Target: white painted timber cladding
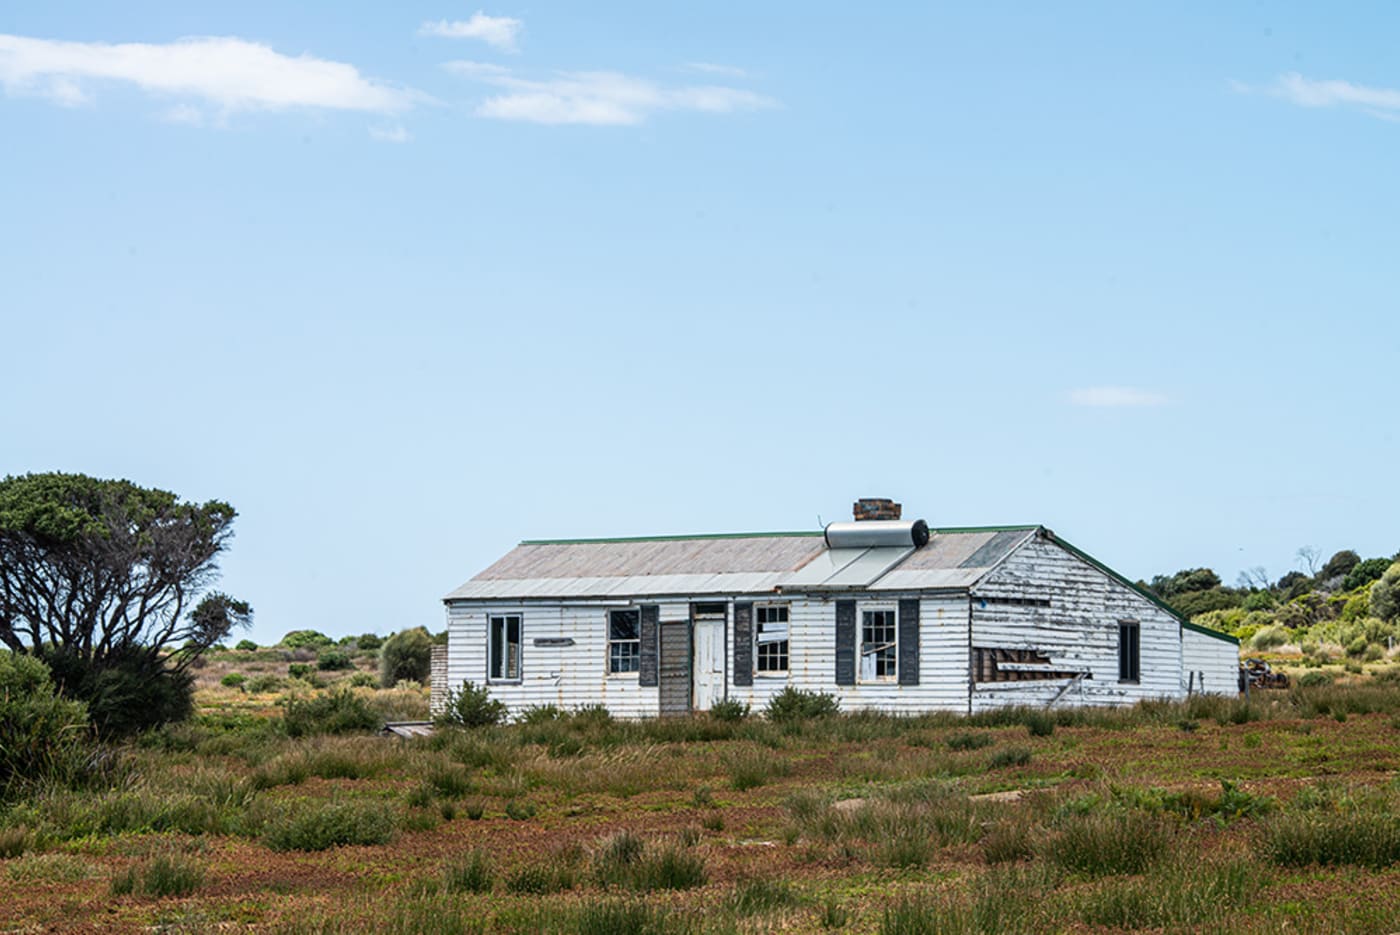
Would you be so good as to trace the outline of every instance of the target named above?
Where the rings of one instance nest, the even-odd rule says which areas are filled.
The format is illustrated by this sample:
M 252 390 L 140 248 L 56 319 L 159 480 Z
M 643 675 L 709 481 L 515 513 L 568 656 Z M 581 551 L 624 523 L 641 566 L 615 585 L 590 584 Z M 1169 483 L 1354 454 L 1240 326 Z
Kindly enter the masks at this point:
M 1058 705 L 1132 705 L 1143 699 L 1185 696 L 1180 622 L 1128 587 L 1049 540 L 1036 537 L 1020 546 L 972 590 L 971 611 L 973 647 L 1039 650 L 1064 669 L 1093 672 L 1060 698 Z M 1014 682 L 980 682 L 971 687 L 971 710 L 975 712 L 1003 706 L 1048 704 L 1071 680 L 1067 679 Z M 1119 682 L 1119 620 L 1136 620 L 1140 625 L 1140 682 Z M 981 597 L 1049 599 L 1049 607 L 980 602 Z
M 1183 664 L 1185 671 L 1183 678 L 1190 680 L 1190 673 L 1195 672 L 1194 691 L 1207 693 L 1233 695 L 1238 692 L 1239 662 L 1239 650 L 1237 645 L 1183 627 Z
M 659 688 L 639 686 L 636 674 L 608 675 L 606 633 L 608 607 L 629 606 L 622 602 L 564 603 L 552 602 L 498 603 L 452 602 L 447 606 L 449 657 L 446 683 L 455 689 L 465 681 L 483 684 L 515 715 L 532 706 L 551 704 L 566 708 L 602 703 L 617 717 L 652 717 L 659 713 Z M 969 660 L 967 651 L 968 605 L 966 593 L 922 596 L 920 618 L 920 684 L 916 686 L 884 682 L 846 686 L 835 685 L 835 596 L 789 597 L 777 602 L 789 606 L 789 675 L 781 676 L 754 675 L 754 686 L 734 686 L 732 601 L 725 629 L 725 679 L 727 696 L 760 708 L 787 686 L 837 695 L 843 711 L 874 710 L 907 713 L 939 709 L 966 711 Z M 502 613 L 522 614 L 522 678 L 519 682 L 487 683 L 487 617 Z M 690 600 L 657 601 L 660 623 L 690 620 Z M 857 612 L 868 606 L 895 608 L 896 595 L 857 600 Z M 533 645 L 537 638 L 572 638 L 573 646 L 543 647 Z

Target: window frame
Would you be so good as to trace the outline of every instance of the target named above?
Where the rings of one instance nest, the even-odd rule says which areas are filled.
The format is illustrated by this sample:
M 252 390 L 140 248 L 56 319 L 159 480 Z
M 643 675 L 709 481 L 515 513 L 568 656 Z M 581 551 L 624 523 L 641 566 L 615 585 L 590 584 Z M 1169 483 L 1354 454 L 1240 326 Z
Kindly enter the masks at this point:
M 641 607 L 610 608 L 606 611 L 605 618 L 606 651 L 605 656 L 605 673 L 608 678 L 639 678 L 641 655 Z M 635 620 L 635 638 L 617 639 L 613 638 L 613 618 L 615 614 L 631 614 Z M 613 650 L 614 645 L 630 645 L 636 648 L 627 656 L 633 661 L 633 667 L 628 669 L 615 669 Z
M 752 630 L 753 652 L 753 674 L 754 678 L 773 679 L 787 679 L 791 671 L 791 607 L 790 603 L 767 602 L 753 604 Z M 784 619 L 780 622 L 787 628 L 787 636 L 779 641 L 771 641 L 767 644 L 759 642 L 759 632 L 763 623 L 776 623 L 780 621 L 759 621 L 760 612 L 782 610 Z M 761 647 L 779 642 L 784 646 L 778 653 L 785 664 L 781 669 L 760 669 Z
M 1141 684 L 1141 623 L 1138 619 L 1125 618 L 1118 620 L 1118 681 L 1122 684 Z
M 522 611 L 508 611 L 487 614 L 487 667 L 486 680 L 488 684 L 519 684 L 523 681 L 524 615 Z M 494 658 L 494 640 L 496 633 L 497 620 L 502 622 L 502 646 L 505 651 L 501 662 L 506 663 L 502 668 L 508 671 L 509 655 L 509 621 L 513 618 L 516 622 L 516 665 L 514 674 L 493 675 L 498 660 Z
M 898 684 L 899 670 L 899 624 L 898 605 L 892 601 L 858 605 L 856 644 L 856 683 L 875 685 Z M 890 615 L 890 627 L 893 637 L 886 646 L 891 654 L 891 672 L 881 675 L 865 676 L 863 662 L 866 656 L 866 614 L 885 613 Z M 880 653 L 886 650 L 875 650 Z

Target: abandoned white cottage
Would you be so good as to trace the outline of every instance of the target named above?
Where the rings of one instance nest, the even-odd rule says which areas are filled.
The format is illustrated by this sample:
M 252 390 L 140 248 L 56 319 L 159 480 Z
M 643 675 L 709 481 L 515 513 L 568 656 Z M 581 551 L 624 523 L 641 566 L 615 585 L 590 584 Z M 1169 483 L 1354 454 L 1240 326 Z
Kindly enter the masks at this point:
M 449 629 L 445 679 L 434 681 L 435 706 L 449 687 L 481 683 L 514 714 L 536 705 L 603 705 L 617 716 L 640 717 L 704 711 L 725 698 L 760 707 L 786 687 L 837 695 L 843 711 L 867 709 L 904 713 L 938 710 L 975 712 L 998 706 L 1066 704 L 1127 705 L 1149 698 L 1180 698 L 1192 692 L 1234 693 L 1237 689 L 1238 641 L 1191 624 L 1149 593 L 1041 526 L 929 529 L 923 521 L 901 521 L 899 505 L 883 499 L 857 502 L 855 522 L 832 523 L 822 532 L 527 541 L 444 598 Z

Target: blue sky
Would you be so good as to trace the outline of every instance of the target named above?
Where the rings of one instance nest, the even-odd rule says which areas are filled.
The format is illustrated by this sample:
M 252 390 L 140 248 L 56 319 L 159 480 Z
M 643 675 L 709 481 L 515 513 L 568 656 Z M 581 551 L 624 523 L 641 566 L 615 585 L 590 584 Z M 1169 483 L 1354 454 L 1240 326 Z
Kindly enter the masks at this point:
M 232 4 L 44 2 L 0 12 L 0 315 L 7 405 L 0 406 L 0 473 L 75 470 L 232 502 L 241 514 L 221 585 L 255 605 L 259 641 L 305 626 L 336 634 L 443 625 L 439 598 L 523 538 L 808 528 L 846 516 L 855 497 L 892 496 L 935 526 L 1042 522 L 1133 578 L 1210 564 L 1229 582 L 1246 566 L 1283 574 L 1300 546 L 1388 555 L 1400 548 L 1396 428 L 1389 411 L 1397 353 L 1395 219 L 1400 216 L 1400 73 L 1392 49 L 1398 17 L 1390 5 L 1349 5 L 1344 14 L 1300 5 L 890 5 L 866 10 L 838 4 Z

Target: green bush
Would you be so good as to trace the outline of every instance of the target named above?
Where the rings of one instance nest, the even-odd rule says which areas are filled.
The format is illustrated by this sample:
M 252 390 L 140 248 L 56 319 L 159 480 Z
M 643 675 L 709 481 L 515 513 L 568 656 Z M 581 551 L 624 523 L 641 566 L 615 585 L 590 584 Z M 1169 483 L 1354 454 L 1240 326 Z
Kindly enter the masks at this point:
M 289 631 L 282 639 L 278 645 L 291 649 L 305 648 L 316 649 L 322 647 L 334 645 L 334 640 L 324 634 L 314 630 L 305 629 Z
M 374 845 L 387 843 L 394 838 L 396 827 L 393 813 L 385 803 L 375 802 L 350 801 L 295 807 L 265 823 L 262 835 L 263 844 L 275 851 L 318 851 L 341 845 Z
M 989 766 L 993 769 L 999 769 L 1014 766 L 1024 766 L 1030 764 L 1032 757 L 1032 751 L 1023 747 L 1008 747 L 997 751 L 989 758 Z
M 247 676 L 241 673 L 235 672 L 231 672 L 221 678 L 220 683 L 223 687 L 237 688 L 242 686 L 247 680 Z
M 435 720 L 441 725 L 468 728 L 489 726 L 501 723 L 507 715 L 507 708 L 501 701 L 491 698 L 489 688 L 485 685 L 478 686 L 467 680 L 458 691 L 449 689 L 446 693 L 443 711 Z
M 109 654 L 99 667 L 70 650 L 59 650 L 45 655 L 54 682 L 64 696 L 86 703 L 88 719 L 101 735 L 108 737 L 128 737 L 161 725 L 186 720 L 193 712 L 193 673 L 168 668 L 163 659 L 153 651 L 137 647 L 126 652 Z
M 1379 579 L 1392 564 L 1392 560 L 1384 558 L 1370 558 L 1360 562 L 1346 575 L 1342 586 L 1344 590 L 1349 591 L 1364 587 Z
M 988 734 L 971 732 L 961 732 L 949 736 L 945 742 L 949 749 L 959 751 L 964 751 L 980 749 L 994 744 L 994 738 Z
M 303 679 L 311 675 L 313 671 L 311 665 L 304 663 L 294 663 L 288 665 L 288 673 L 289 677 L 294 678 Z
M 423 627 L 400 631 L 387 639 L 380 650 L 380 679 L 382 687 L 389 688 L 404 680 L 411 680 L 426 684 L 429 677 L 431 662 L 432 639 Z
M 750 705 L 736 700 L 723 700 L 712 705 L 709 712 L 710 716 L 717 720 L 728 723 L 736 723 L 745 719 L 750 713 Z
M 1056 724 L 1056 715 L 1052 712 L 1040 709 L 1028 709 L 1025 715 L 1025 722 L 1029 734 L 1034 737 L 1047 737 L 1053 735 Z
M 291 697 L 285 701 L 284 726 L 289 736 L 296 737 L 317 734 L 334 734 L 375 729 L 381 726 L 382 720 L 365 699 L 345 688 L 307 698 Z
M 261 674 L 249 679 L 244 685 L 245 691 L 249 693 L 265 693 L 279 691 L 284 687 L 285 681 L 276 675 L 268 674 Z
M 1376 617 L 1384 621 L 1390 621 L 1400 617 L 1400 561 L 1388 567 L 1378 580 L 1374 581 L 1370 587 L 1369 597 L 1371 613 Z
M 236 644 L 235 649 L 241 651 L 257 651 L 260 647 L 254 641 L 247 639 L 243 639 Z
M 378 679 L 369 673 L 363 672 L 356 672 L 350 678 L 349 683 L 351 687 L 357 687 L 373 688 L 378 686 Z
M 353 668 L 353 662 L 348 654 L 339 650 L 329 650 L 319 654 L 317 661 L 317 668 L 322 671 L 338 671 Z
M 369 652 L 380 649 L 384 642 L 384 638 L 372 633 L 367 633 L 358 637 L 355 641 L 355 645 L 358 650 Z
M 65 699 L 56 694 L 48 667 L 40 660 L 28 655 L 0 651 L 0 801 L 15 797 L 35 785 L 47 781 L 71 781 L 80 777 L 90 760 L 87 711 L 83 703 Z
M 765 716 L 768 720 L 779 723 L 799 721 L 833 716 L 839 712 L 839 701 L 834 695 L 797 689 L 789 686 L 770 700 L 765 708 Z

